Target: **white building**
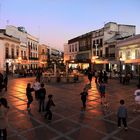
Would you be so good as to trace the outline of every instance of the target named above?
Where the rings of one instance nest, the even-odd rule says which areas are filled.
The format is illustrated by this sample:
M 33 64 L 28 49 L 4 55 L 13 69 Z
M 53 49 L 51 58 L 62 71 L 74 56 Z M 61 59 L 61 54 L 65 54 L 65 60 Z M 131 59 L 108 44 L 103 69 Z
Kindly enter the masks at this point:
M 140 35 L 136 35 L 134 36 L 133 36 L 124 40 L 120 41 L 117 42 L 117 51 L 116 51 L 118 63 L 119 62 L 121 61 L 122 67 L 122 71 L 126 73 L 134 72 L 132 73 L 137 74 L 140 72 Z M 118 66 L 118 71 L 120 70 L 120 66 Z
M 19 64 L 18 58 L 19 56 L 19 52 L 20 40 L 10 36 L 5 33 L 5 30 L 2 31 L 1 29 L 0 38 L 0 50 L 1 54 L 0 57 L 0 70 L 4 71 L 9 70 L 7 71 L 14 72 L 17 68 L 18 70 Z
M 27 34 L 27 38 L 28 50 L 28 54 L 29 58 L 28 67 L 29 69 L 33 69 L 38 68 L 39 64 L 39 60 L 38 55 L 39 57 L 38 52 L 39 41 L 38 38 L 35 37 L 29 34 Z
M 7 25 L 9 26 L 6 26 L 6 34 L 10 35 L 16 38 L 19 38 L 20 42 L 19 53 L 19 58 L 18 58 L 20 61 L 20 68 L 27 68 L 28 66 L 28 53 L 27 38 L 27 32 L 26 32 L 24 27 L 16 27 L 11 25 Z

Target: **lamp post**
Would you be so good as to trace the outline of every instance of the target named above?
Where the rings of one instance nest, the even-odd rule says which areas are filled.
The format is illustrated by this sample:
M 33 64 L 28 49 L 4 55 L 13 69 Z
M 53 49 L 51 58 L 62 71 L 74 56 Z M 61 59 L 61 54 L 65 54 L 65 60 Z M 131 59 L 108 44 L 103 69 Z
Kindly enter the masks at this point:
M 120 56 L 119 62 L 120 60 L 120 83 L 122 83 L 122 62 L 123 60 Z
M 91 58 L 91 71 L 93 71 L 93 65 L 95 65 L 95 59 L 98 58 L 98 53 L 97 55 L 98 47 L 97 49 L 98 45 L 99 44 L 94 44 L 95 46 L 95 56 L 93 56 L 93 45 L 92 48 L 91 52 L 92 50 L 91 55 L 92 55 Z M 92 65 L 92 63 L 93 63 L 93 64 Z
M 138 75 L 139 73 L 138 78 L 138 83 L 140 86 L 140 65 L 138 63 Z

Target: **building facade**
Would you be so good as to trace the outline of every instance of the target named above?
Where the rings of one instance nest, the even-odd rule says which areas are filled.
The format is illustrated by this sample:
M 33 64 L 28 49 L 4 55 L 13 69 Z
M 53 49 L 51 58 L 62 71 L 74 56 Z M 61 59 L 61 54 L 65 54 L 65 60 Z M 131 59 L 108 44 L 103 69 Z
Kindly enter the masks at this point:
M 123 66 L 118 65 L 118 70 L 119 72 L 121 67 L 122 68 L 122 72 L 126 74 L 126 73 L 130 73 L 131 72 L 137 76 L 140 71 L 140 35 L 137 35 L 133 36 L 124 40 L 120 41 L 117 42 L 117 51 L 116 49 L 117 58 L 118 62 L 122 61 L 121 62 L 120 64 Z
M 114 22 L 108 22 L 110 23 L 106 23 L 103 28 L 87 33 L 77 37 L 70 40 L 68 40 L 68 46 L 67 44 L 68 49 L 64 48 L 70 52 L 67 52 L 67 57 L 69 60 L 68 59 L 66 60 L 70 62 L 72 59 L 72 61 L 77 63 L 77 66 L 83 69 L 86 68 L 90 67 L 93 71 L 93 69 L 96 70 L 104 69 L 108 71 L 111 69 L 111 65 L 112 65 L 112 69 L 116 62 L 116 57 L 115 53 L 116 47 L 116 43 L 118 39 L 123 39 L 130 36 L 135 35 L 135 26 L 133 25 L 128 25 L 118 24 Z M 74 44 L 77 44 L 77 51 L 74 52 Z
M 38 53 L 39 51 L 38 50 L 39 42 L 38 38 L 35 37 L 29 34 L 27 34 L 27 39 L 28 53 L 28 57 L 29 55 L 28 60 L 29 58 L 28 65 L 28 69 L 35 69 L 39 67 L 39 57 Z
M 20 69 L 27 69 L 29 67 L 28 60 L 29 55 L 28 54 L 27 38 L 27 33 L 24 27 L 16 27 L 11 25 L 7 25 L 9 26 L 6 26 L 6 34 L 10 35 L 16 38 L 19 38 L 20 42 L 19 50 L 19 54 L 18 58 L 20 62 Z
M 46 68 L 48 66 L 49 52 L 49 47 L 47 45 L 43 44 L 38 46 L 40 47 L 38 48 L 39 52 L 39 67 L 42 68 Z
M 0 53 L 1 51 L 0 60 L 0 70 L 9 72 L 13 72 L 11 73 L 15 72 L 15 70 L 19 69 L 19 62 L 18 58 L 19 56 L 19 52 L 20 40 L 16 38 L 10 36 L 5 33 L 5 30 L 2 30 L 4 31 L 0 33 Z

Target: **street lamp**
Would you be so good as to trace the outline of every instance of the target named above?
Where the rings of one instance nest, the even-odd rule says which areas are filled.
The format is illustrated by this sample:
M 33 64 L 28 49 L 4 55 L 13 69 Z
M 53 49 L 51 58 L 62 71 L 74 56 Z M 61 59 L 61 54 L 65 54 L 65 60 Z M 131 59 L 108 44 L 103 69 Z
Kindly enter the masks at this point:
M 120 60 L 120 83 L 122 83 L 122 62 L 123 60 L 120 56 L 119 62 Z
M 93 46 L 92 48 L 91 52 L 92 50 L 91 55 L 92 55 L 91 58 L 91 63 L 94 63 L 92 64 L 91 65 L 91 71 L 93 71 L 93 65 L 95 65 L 95 61 L 98 57 L 98 52 L 97 54 L 98 50 L 98 47 L 97 49 L 98 45 L 99 44 L 94 44 L 95 46 L 95 56 L 93 56 Z

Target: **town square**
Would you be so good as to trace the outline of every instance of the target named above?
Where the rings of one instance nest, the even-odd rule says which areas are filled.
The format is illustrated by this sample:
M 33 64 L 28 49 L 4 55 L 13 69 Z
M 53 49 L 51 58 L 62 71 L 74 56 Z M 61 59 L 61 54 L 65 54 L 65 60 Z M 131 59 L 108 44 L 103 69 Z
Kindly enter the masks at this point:
M 140 22 L 138 18 L 140 0 L 123 1 L 85 0 L 73 0 L 69 1 L 63 0 L 20 0 L 0 0 L 0 140 L 139 140 L 140 136 Z

